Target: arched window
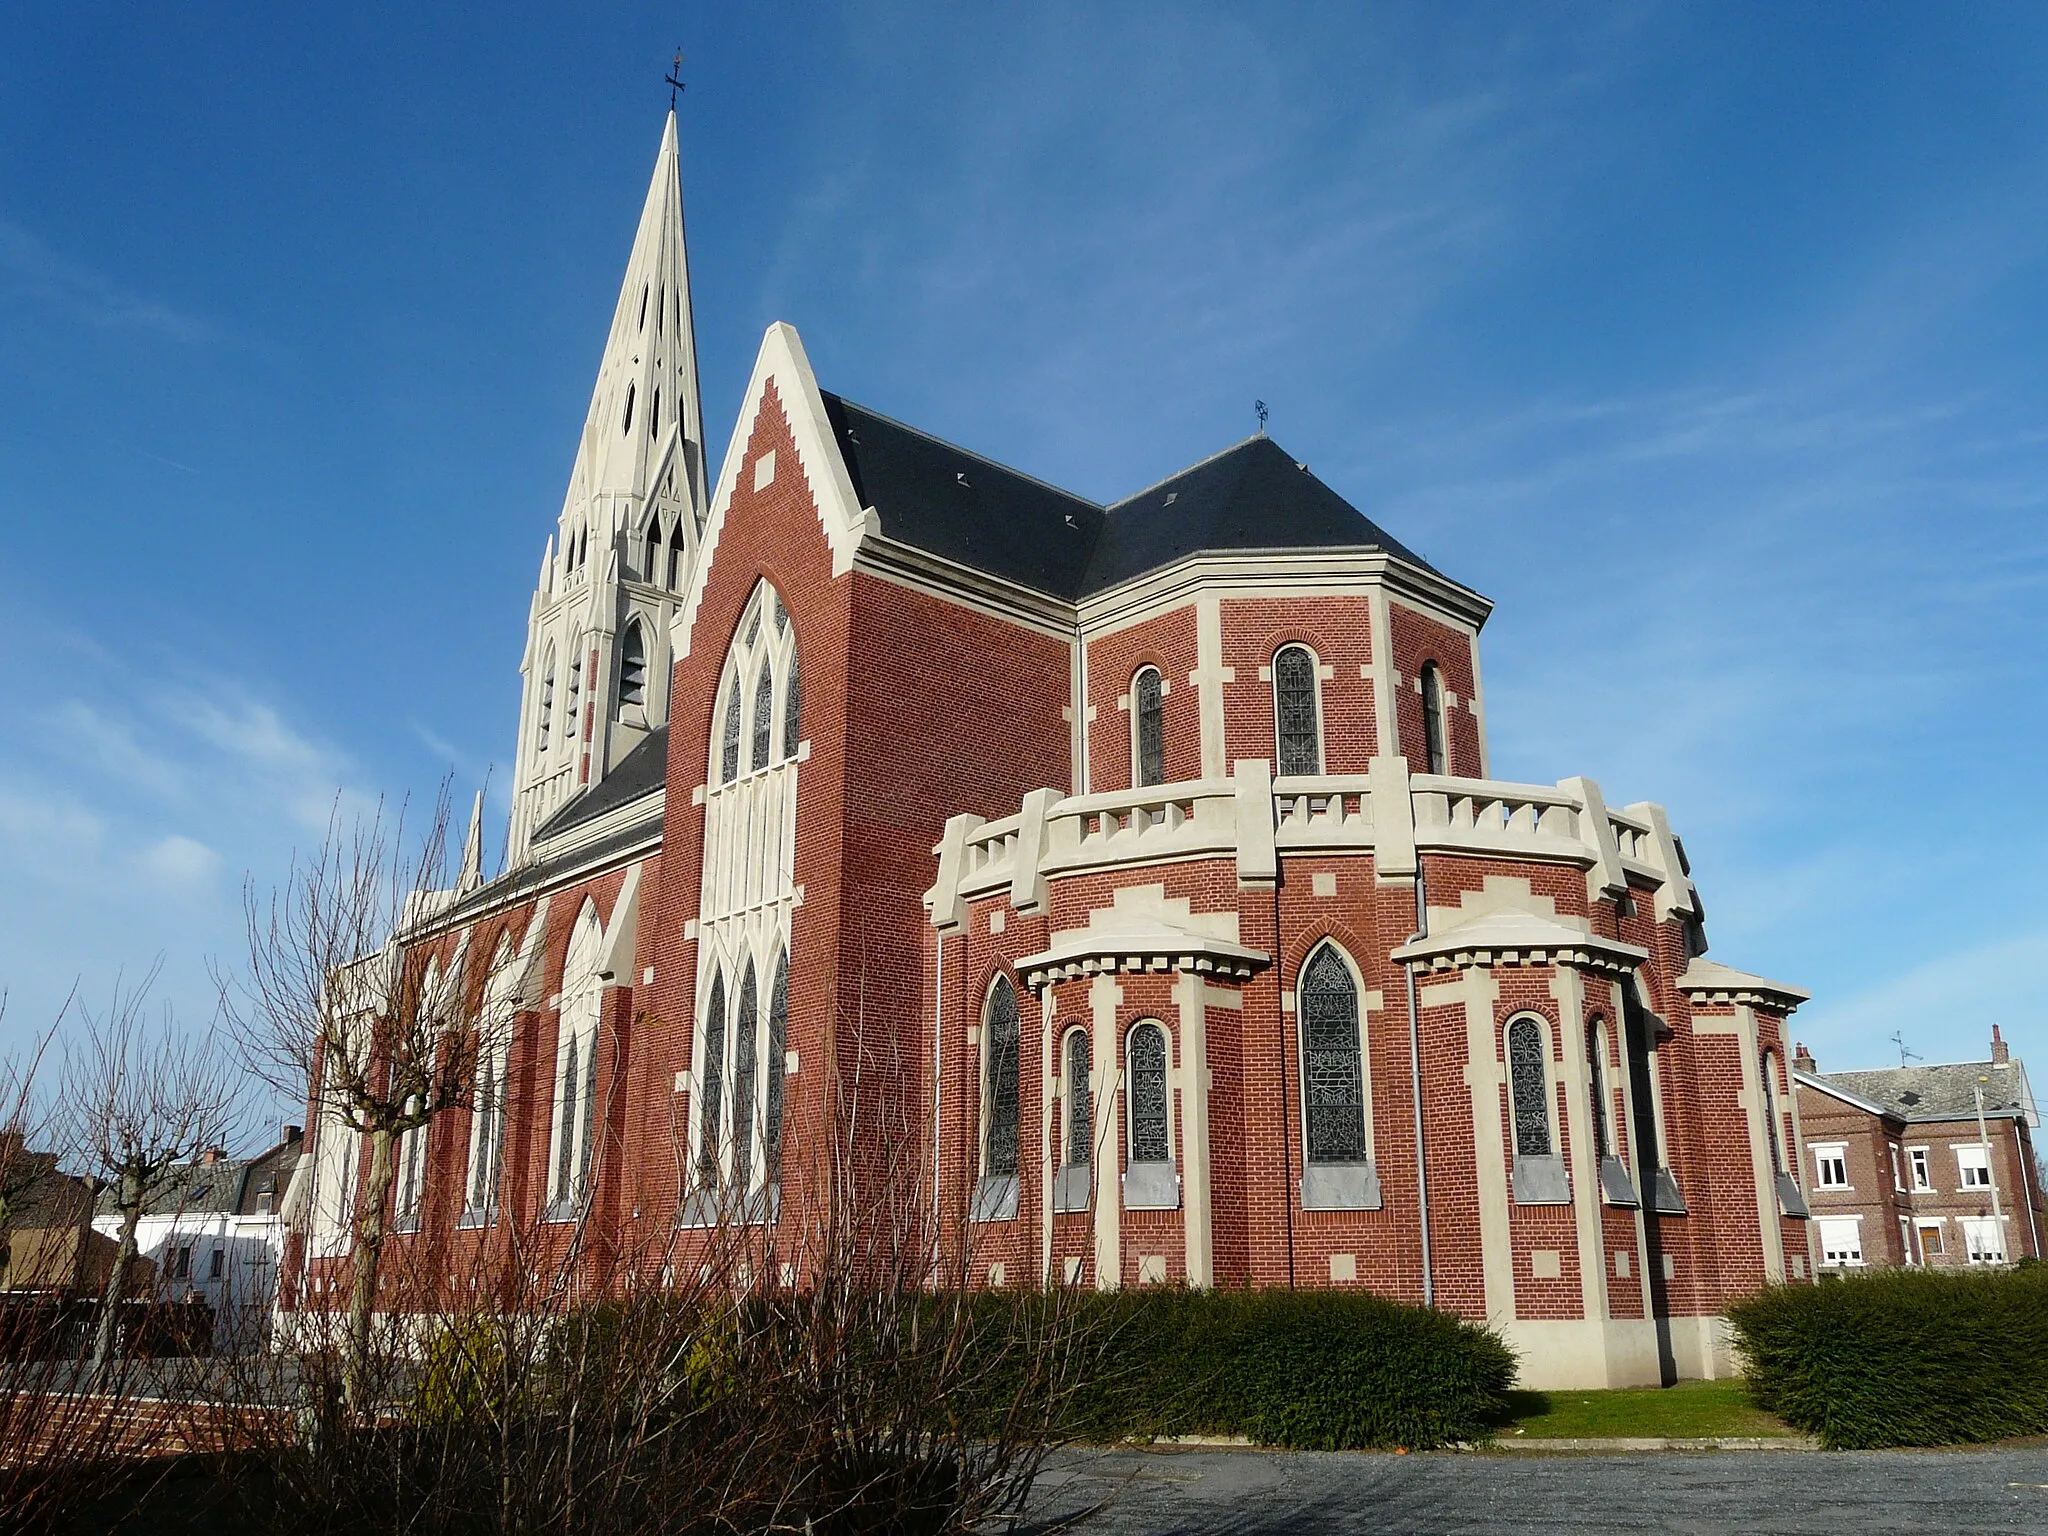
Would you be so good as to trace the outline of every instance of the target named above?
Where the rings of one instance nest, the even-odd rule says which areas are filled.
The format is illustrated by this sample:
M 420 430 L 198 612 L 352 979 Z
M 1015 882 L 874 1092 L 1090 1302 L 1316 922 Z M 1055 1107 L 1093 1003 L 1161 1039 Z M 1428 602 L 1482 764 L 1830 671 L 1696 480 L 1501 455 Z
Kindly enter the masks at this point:
M 668 549 L 668 560 L 665 584 L 672 590 L 680 584 L 686 551 L 683 522 L 679 516 L 671 530 Z
M 737 777 L 739 769 L 741 737 L 741 697 L 739 680 L 734 678 L 729 691 L 724 721 L 721 768 L 721 783 L 730 782 Z
M 764 659 L 759 672 L 754 693 L 751 740 L 750 771 L 757 771 L 768 766 L 772 739 L 772 715 L 774 700 L 772 666 Z
M 1275 656 L 1272 669 L 1276 716 L 1277 773 L 1281 775 L 1312 775 L 1322 772 L 1315 658 L 1304 646 L 1288 646 Z
M 1352 972 L 1335 948 L 1327 944 L 1318 948 L 1303 968 L 1297 987 L 1297 1015 L 1300 1028 L 1306 1110 L 1306 1152 L 1309 1163 L 1357 1164 L 1368 1160 L 1363 1065 L 1357 989 Z
M 540 693 L 536 717 L 535 738 L 536 750 L 542 752 L 547 750 L 552 723 L 555 685 L 555 651 L 550 646 L 545 653 L 540 682 Z
M 1542 1028 L 1533 1018 L 1523 1017 L 1513 1021 L 1506 1032 L 1516 1155 L 1527 1158 L 1550 1157 L 1553 1151 L 1546 1052 Z
M 796 757 L 801 737 L 801 692 L 800 677 L 796 653 L 792 648 L 786 690 L 783 726 L 782 757 L 788 759 Z
M 628 624 L 621 643 L 619 681 L 619 704 L 622 709 L 631 706 L 645 706 L 647 663 L 642 629 L 638 622 Z
M 629 384 L 624 406 L 622 424 L 622 435 L 630 433 L 632 424 L 636 385 Z
M 518 984 L 516 953 L 508 933 L 501 936 L 485 979 L 471 1130 L 464 1222 L 479 1225 L 489 1221 L 496 1206 L 503 1154 L 507 1067 Z
M 496 1155 L 495 1148 L 500 1103 L 494 1056 L 488 1050 L 481 1055 L 475 1090 L 475 1132 L 472 1143 L 468 1207 L 479 1212 L 486 1210 L 492 1201 Z
M 578 1059 L 580 1042 L 571 1034 L 566 1046 L 559 1097 L 560 1129 L 558 1133 L 555 1178 L 557 1201 L 568 1200 L 571 1192 L 571 1172 L 574 1165 L 574 1154 L 572 1128 L 578 1123 L 578 1096 L 581 1080 Z
M 1067 1089 L 1064 1164 L 1069 1167 L 1086 1168 L 1092 1163 L 1093 1110 L 1090 1080 L 1090 1040 L 1085 1030 L 1075 1029 L 1068 1033 L 1065 1043 Z
M 1423 713 L 1426 771 L 1434 776 L 1447 773 L 1446 740 L 1443 694 L 1439 669 L 1433 661 L 1424 664 L 1421 670 L 1420 685 Z
M 1138 788 L 1164 783 L 1163 708 L 1162 676 L 1156 668 L 1148 667 L 1141 670 L 1133 681 L 1131 692 L 1134 737 L 1133 782 Z
M 984 1176 L 1015 1177 L 1019 1168 L 1019 1103 L 1020 1035 L 1018 1003 L 1014 988 L 1007 978 L 998 978 L 988 998 L 984 1040 L 984 1101 L 985 1133 L 982 1170 Z
M 1605 1024 L 1596 1019 L 1587 1030 L 1588 1080 L 1591 1103 L 1593 1140 L 1596 1157 L 1611 1157 L 1619 1154 L 1610 1133 L 1608 1084 L 1605 1066 Z
M 663 559 L 663 535 L 659 515 L 650 519 L 644 531 L 644 578 L 651 584 L 658 584 L 661 579 L 661 570 Z
M 594 1142 L 598 1027 L 603 980 L 598 971 L 604 935 L 594 904 L 586 901 L 572 933 L 563 973 L 558 1020 L 558 1060 L 553 1187 L 556 1216 L 563 1215 L 587 1194 Z
M 714 972 L 703 1028 L 703 1040 L 699 1087 L 700 1121 L 699 1179 L 705 1186 L 715 1186 L 719 1181 L 719 1144 L 723 1087 L 726 1026 L 726 998 L 722 973 Z
M 778 1179 L 784 1114 L 789 972 L 787 951 L 778 954 L 770 998 L 768 1024 L 767 1100 L 764 1130 L 764 1149 L 765 1175 L 771 1181 Z
M 1781 1135 L 1782 1118 L 1779 1110 L 1776 1065 L 1774 1054 L 1767 1050 L 1761 1054 L 1760 1070 L 1767 1135 L 1773 1175 L 1782 1175 L 1785 1171 L 1787 1160 L 1784 1156 Z
M 751 1183 L 753 1142 L 756 1125 L 754 1105 L 757 1058 L 758 989 L 754 964 L 749 959 L 743 974 L 734 1026 L 734 1066 L 732 1086 L 732 1122 L 734 1187 L 744 1193 Z
M 569 665 L 566 705 L 564 722 L 565 740 L 573 745 L 580 727 L 580 714 L 583 679 L 583 662 L 582 645 L 580 637 L 573 643 Z
M 1155 1164 L 1171 1162 L 1167 1073 L 1167 1044 L 1164 1030 L 1156 1023 L 1146 1020 L 1133 1028 L 1126 1040 L 1128 1092 L 1129 1162 Z

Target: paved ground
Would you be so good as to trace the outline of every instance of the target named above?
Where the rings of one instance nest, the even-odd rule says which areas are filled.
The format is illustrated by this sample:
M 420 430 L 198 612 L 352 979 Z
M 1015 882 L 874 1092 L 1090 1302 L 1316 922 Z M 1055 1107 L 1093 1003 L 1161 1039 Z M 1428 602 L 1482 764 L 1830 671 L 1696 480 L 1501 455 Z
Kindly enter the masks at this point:
M 2048 1533 L 2048 1448 L 1967 1452 L 1796 1453 L 1789 1452 L 1566 1456 L 1324 1454 L 1194 1450 L 1067 1454 L 1050 1466 L 1032 1500 L 1038 1530 L 1072 1529 L 1080 1536 L 1250 1536 L 1342 1533 L 1671 1532 L 1693 1533 L 1898 1532 Z

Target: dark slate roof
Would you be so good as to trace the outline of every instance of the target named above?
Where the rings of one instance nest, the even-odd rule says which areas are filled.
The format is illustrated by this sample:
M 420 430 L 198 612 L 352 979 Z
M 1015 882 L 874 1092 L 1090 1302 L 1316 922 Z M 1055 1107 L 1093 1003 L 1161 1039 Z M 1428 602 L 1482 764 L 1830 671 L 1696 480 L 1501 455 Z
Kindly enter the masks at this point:
M 465 896 L 444 911 L 435 914 L 427 927 L 437 930 L 453 927 L 477 912 L 546 892 L 557 880 L 569 874 L 602 866 L 661 832 L 664 818 L 664 805 L 658 799 L 650 805 L 648 813 L 590 843 L 509 869 Z
M 880 516 L 882 531 L 890 538 L 1038 591 L 1070 599 L 1083 590 L 1088 563 L 1104 520 L 1102 507 L 825 392 L 822 399 L 857 497 Z
M 535 842 L 544 842 L 662 788 L 666 779 L 668 726 L 657 726 L 595 785 L 570 799 L 533 833 Z
M 144 1215 L 258 1214 L 258 1185 L 271 1182 L 272 1208 L 280 1200 L 300 1153 L 301 1141 L 295 1138 L 251 1157 L 222 1157 L 211 1163 L 196 1162 L 181 1167 L 145 1205 Z M 110 1186 L 100 1192 L 96 1208 L 101 1216 L 114 1214 L 117 1191 Z
M 1361 548 L 1380 550 L 1424 569 L 1434 569 L 1357 510 L 1267 437 L 1258 435 L 1109 508 L 1102 537 L 1091 560 L 1082 596 L 1112 586 L 1197 552 Z
M 1986 1113 L 2034 1113 L 2023 1069 L 2016 1066 L 2000 1069 L 1985 1061 L 1818 1074 L 1822 1081 L 1883 1107 L 1885 1111 L 1911 1121 L 1974 1119 L 1976 1112 L 1974 1090 L 1982 1077 Z
M 1078 600 L 1198 552 L 1376 548 L 1425 569 L 1433 569 L 1295 461 L 1269 437 L 1253 437 L 1107 509 L 833 395 L 823 393 L 825 406 L 857 497 L 875 510 L 887 537 L 1063 600 Z

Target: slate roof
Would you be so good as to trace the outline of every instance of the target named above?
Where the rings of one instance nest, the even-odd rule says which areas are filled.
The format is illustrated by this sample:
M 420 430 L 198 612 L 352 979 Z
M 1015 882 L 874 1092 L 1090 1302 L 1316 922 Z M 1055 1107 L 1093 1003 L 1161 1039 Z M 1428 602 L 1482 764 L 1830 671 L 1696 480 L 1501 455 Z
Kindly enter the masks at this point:
M 296 1137 L 249 1158 L 223 1157 L 211 1163 L 197 1162 L 183 1166 L 145 1205 L 143 1215 L 258 1214 L 262 1183 L 270 1182 L 271 1209 L 281 1199 L 303 1145 Z M 103 1216 L 115 1214 L 116 1191 L 110 1186 L 99 1193 L 97 1213 Z
M 1886 1112 L 1909 1121 L 1975 1119 L 1976 1110 L 1973 1090 L 1983 1077 L 1986 1113 L 2023 1114 L 2032 1122 L 2037 1116 L 2023 1066 L 1996 1068 L 1988 1061 L 1982 1061 L 1816 1074 L 1821 1080 L 1880 1106 Z
M 887 537 L 1054 597 L 1076 601 L 1196 553 L 1317 549 L 1380 550 L 1429 571 L 1431 567 L 1306 470 L 1269 437 L 1252 437 L 1125 500 L 1104 507 L 823 391 L 828 416 L 857 497 L 876 512 Z
M 668 726 L 664 724 L 652 730 L 595 785 L 571 798 L 535 830 L 535 842 L 543 842 L 598 818 L 646 794 L 659 791 L 666 781 Z

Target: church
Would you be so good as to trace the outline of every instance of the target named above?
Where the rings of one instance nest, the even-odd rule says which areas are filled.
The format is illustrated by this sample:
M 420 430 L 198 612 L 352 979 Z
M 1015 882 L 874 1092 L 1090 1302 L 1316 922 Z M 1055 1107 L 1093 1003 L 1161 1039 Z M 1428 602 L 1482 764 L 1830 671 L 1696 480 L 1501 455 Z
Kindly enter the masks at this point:
M 1606 1388 L 1729 1373 L 1725 1307 L 1768 1281 L 1808 1278 L 1814 1265 L 1785 1025 L 1806 993 L 1713 961 L 1684 843 L 1659 804 L 1611 805 L 1589 778 L 1534 785 L 1492 776 L 1479 638 L 1492 604 L 1348 503 L 1263 432 L 1109 505 L 1061 490 L 832 393 L 786 323 L 767 330 L 713 482 L 698 386 L 674 113 L 670 113 L 527 626 L 505 872 L 485 881 L 476 856 L 398 942 L 467 971 L 513 1021 L 479 1069 L 475 1107 L 443 1114 L 401 1151 L 393 1242 L 483 1240 L 495 1226 L 579 1222 L 599 1245 L 781 1223 L 817 1200 L 835 1103 L 900 1128 L 945 1230 L 966 1237 L 978 1285 L 1357 1287 L 1490 1323 L 1520 1355 L 1525 1386 Z M 356 1160 L 345 1133 L 316 1126 L 310 1227 L 288 1295 L 305 1296 L 346 1263 Z

